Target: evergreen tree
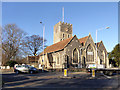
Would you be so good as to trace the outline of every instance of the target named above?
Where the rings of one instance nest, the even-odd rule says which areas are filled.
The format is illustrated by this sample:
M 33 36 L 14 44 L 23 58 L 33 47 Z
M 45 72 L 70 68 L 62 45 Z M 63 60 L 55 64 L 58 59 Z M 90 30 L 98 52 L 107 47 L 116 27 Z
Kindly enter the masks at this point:
M 108 59 L 112 59 L 115 63 L 115 66 L 120 66 L 120 44 L 117 44 L 112 51 L 113 52 L 110 52 L 108 57 L 110 58 Z

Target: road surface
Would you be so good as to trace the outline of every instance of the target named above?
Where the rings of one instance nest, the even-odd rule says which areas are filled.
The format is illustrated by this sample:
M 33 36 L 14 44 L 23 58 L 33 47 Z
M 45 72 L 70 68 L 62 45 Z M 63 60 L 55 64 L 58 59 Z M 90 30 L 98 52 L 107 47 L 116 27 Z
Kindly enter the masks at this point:
M 2 74 L 2 77 L 4 82 L 3 89 L 12 88 L 17 88 L 15 89 L 22 88 L 44 88 L 42 89 L 49 88 L 79 88 L 90 89 L 94 89 L 98 88 L 96 89 L 103 88 L 101 89 L 109 88 L 107 89 L 115 88 L 115 89 L 119 88 L 120 83 L 119 79 L 120 81 L 120 75 L 106 76 L 107 75 L 97 74 L 95 78 L 91 77 L 91 74 L 90 73 L 82 72 L 70 72 L 68 75 L 68 77 L 64 77 L 63 74 L 63 72 L 47 72 L 45 73 L 29 74 L 18 74 L 18 75 L 14 73 Z

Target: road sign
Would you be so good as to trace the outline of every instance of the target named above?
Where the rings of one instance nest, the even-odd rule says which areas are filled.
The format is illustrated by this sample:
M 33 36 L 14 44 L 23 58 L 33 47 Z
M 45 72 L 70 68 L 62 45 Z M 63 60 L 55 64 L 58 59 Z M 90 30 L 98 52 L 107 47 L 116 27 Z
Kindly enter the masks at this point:
M 96 68 L 96 64 L 88 64 L 88 68 Z
M 64 76 L 67 76 L 67 69 L 64 69 Z

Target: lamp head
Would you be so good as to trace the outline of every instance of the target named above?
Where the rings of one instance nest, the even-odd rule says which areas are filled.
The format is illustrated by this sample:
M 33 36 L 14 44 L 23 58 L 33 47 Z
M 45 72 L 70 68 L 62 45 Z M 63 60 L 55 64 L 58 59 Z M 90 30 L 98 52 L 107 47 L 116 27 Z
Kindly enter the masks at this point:
M 106 27 L 106 29 L 109 29 L 111 27 Z

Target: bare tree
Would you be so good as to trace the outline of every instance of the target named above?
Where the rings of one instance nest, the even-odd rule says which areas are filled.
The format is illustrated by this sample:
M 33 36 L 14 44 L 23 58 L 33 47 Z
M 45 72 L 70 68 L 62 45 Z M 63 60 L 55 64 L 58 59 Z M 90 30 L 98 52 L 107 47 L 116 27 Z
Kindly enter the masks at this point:
M 5 26 L 2 31 L 2 50 L 3 54 L 7 55 L 5 57 L 8 59 L 6 60 L 11 60 L 11 59 L 15 60 L 16 56 L 19 56 L 20 51 L 22 50 L 22 45 L 21 47 L 22 40 L 26 34 L 26 33 L 19 28 L 18 29 L 17 25 L 13 24 L 9 24 L 5 25 Z
M 38 35 L 31 35 L 33 36 L 29 36 L 25 37 L 24 42 L 23 40 L 24 43 L 23 44 L 26 49 L 27 47 L 27 51 L 28 49 L 30 53 L 29 54 L 36 56 L 38 53 L 38 51 L 42 50 L 43 40 L 43 38 Z M 44 41 L 46 44 L 46 39 Z M 46 46 L 45 45 L 45 47 L 46 47 Z
M 2 64 L 2 27 L 0 25 L 0 67 Z

